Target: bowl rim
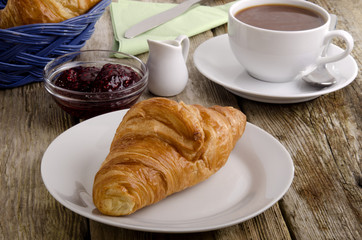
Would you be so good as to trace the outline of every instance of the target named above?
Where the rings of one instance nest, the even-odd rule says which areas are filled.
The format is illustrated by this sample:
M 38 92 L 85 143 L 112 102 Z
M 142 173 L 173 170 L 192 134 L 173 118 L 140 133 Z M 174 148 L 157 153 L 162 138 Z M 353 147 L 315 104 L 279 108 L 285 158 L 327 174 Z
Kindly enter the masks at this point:
M 81 101 L 84 99 L 78 99 L 74 96 L 85 96 L 83 95 L 92 96 L 107 96 L 112 95 L 114 96 L 121 93 L 130 93 L 117 98 L 115 99 L 119 99 L 131 96 L 136 94 L 140 91 L 143 91 L 147 84 L 148 80 L 149 71 L 147 66 L 142 60 L 135 56 L 123 52 L 117 51 L 98 49 L 93 49 L 91 50 L 82 50 L 69 53 L 60 56 L 55 58 L 47 63 L 44 68 L 43 73 L 43 79 L 46 90 L 53 95 L 64 98 L 64 99 Z M 109 92 L 84 92 L 66 89 L 58 86 L 53 83 L 50 76 L 57 71 L 52 70 L 52 64 L 58 60 L 72 55 L 76 56 L 83 53 L 87 53 L 89 52 L 100 52 L 109 53 L 110 56 L 119 55 L 135 60 L 140 64 L 140 67 L 137 67 L 138 70 L 141 70 L 142 78 L 137 82 L 133 85 L 127 88 Z M 105 99 L 102 98 L 98 99 L 88 99 L 83 101 L 111 101 L 111 99 Z M 58 92 L 68 93 L 75 97 L 65 96 Z M 65 62 L 61 64 L 63 64 L 74 61 L 72 57 L 71 60 Z M 84 63 L 90 62 L 97 62 L 95 61 L 84 61 Z M 132 91 L 133 89 L 137 89 L 137 91 Z M 118 57 L 113 58 L 118 60 Z

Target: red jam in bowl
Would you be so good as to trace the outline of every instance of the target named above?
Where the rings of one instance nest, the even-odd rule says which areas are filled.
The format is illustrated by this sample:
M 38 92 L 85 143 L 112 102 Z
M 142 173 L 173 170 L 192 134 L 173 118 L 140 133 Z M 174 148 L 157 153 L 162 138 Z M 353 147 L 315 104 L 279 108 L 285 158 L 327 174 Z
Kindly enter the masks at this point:
M 81 119 L 85 119 L 109 112 L 128 108 L 135 104 L 145 88 L 147 84 L 147 80 L 145 80 L 143 75 L 136 70 L 126 65 L 108 63 L 100 67 L 90 66 L 76 66 L 62 71 L 54 81 L 54 85 L 58 87 L 54 92 L 53 96 L 58 105 L 64 110 L 73 116 Z
M 61 73 L 60 77 L 55 81 L 55 85 L 69 90 L 84 92 L 111 92 L 121 90 L 129 87 L 140 80 L 141 76 L 130 67 L 118 64 L 112 64 L 108 63 L 110 64 L 106 64 L 100 69 L 96 67 L 86 67 L 80 66 L 68 69 Z

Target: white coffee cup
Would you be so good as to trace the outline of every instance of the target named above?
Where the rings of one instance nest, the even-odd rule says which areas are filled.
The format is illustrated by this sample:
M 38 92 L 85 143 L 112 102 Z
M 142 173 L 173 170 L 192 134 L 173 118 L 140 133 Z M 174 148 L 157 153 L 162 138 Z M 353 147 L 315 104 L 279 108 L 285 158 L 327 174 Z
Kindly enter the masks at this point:
M 229 42 L 233 53 L 237 59 L 250 75 L 257 79 L 272 82 L 285 82 L 297 79 L 308 71 L 312 70 L 318 65 L 338 61 L 348 56 L 352 50 L 353 46 L 353 38 L 348 32 L 341 30 L 329 30 L 330 20 L 330 16 L 326 10 L 315 4 L 306 1 L 298 0 L 241 0 L 232 5 L 229 10 L 228 29 Z M 309 9 L 320 14 L 326 20 L 322 26 L 306 30 L 290 31 L 269 30 L 249 25 L 238 20 L 235 16 L 240 10 L 252 7 L 267 4 L 285 4 Z M 336 37 L 344 39 L 347 48 L 341 53 L 331 56 L 322 57 L 321 54 L 327 42 L 331 39 Z

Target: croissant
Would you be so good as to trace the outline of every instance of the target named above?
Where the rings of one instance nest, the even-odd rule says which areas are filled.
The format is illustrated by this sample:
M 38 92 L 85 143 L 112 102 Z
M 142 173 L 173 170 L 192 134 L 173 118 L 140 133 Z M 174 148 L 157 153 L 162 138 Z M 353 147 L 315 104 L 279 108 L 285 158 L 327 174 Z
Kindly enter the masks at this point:
M 98 210 L 103 214 L 115 216 L 128 215 L 143 207 L 157 202 L 172 194 L 183 190 L 205 180 L 221 168 L 226 162 L 232 150 L 244 131 L 246 123 L 246 116 L 240 111 L 231 107 L 214 106 L 209 108 L 198 105 L 189 105 L 164 98 L 153 98 L 139 102 L 129 109 L 117 129 L 110 147 L 110 151 L 94 178 L 93 191 L 93 201 Z
M 0 10 L 0 28 L 4 29 L 17 26 L 29 24 L 40 23 L 57 23 L 73 17 L 78 16 L 86 12 L 99 2 L 101 0 L 8 0 L 6 5 L 4 9 Z

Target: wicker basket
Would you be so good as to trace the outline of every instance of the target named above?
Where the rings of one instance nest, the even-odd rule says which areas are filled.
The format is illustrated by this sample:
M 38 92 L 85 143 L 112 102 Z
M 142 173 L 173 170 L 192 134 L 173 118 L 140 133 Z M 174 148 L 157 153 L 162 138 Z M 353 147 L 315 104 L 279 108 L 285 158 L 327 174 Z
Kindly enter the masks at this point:
M 0 29 L 0 88 L 12 88 L 24 85 L 29 83 L 42 81 L 42 76 L 44 67 L 51 59 L 70 52 L 78 51 L 84 46 L 86 41 L 93 35 L 95 24 L 104 12 L 106 8 L 111 2 L 111 0 L 102 0 L 87 13 L 58 23 L 33 24 L 4 29 Z M 7 0 L 0 0 L 0 9 L 5 7 Z

